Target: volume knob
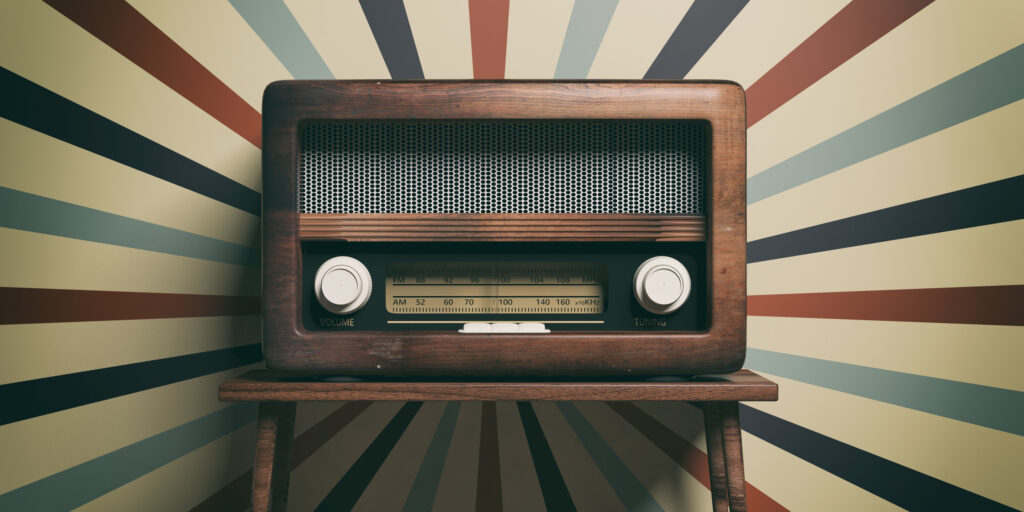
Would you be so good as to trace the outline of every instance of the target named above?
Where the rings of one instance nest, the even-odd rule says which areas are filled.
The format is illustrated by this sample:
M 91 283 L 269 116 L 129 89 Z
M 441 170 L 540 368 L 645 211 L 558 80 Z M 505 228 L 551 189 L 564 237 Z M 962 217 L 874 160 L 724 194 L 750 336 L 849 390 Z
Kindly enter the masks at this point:
M 666 314 L 678 310 L 687 299 L 691 290 L 691 280 L 688 272 L 681 262 L 673 258 L 665 256 L 657 256 L 644 261 L 639 267 L 634 276 L 634 296 L 638 303 L 646 310 L 656 314 Z
M 338 314 L 347 314 L 355 312 L 364 306 L 369 298 L 372 287 L 372 283 L 368 269 L 359 261 L 353 258 L 345 256 L 339 256 L 328 260 L 320 266 L 316 274 L 314 285 L 316 297 L 321 305 L 330 312 Z

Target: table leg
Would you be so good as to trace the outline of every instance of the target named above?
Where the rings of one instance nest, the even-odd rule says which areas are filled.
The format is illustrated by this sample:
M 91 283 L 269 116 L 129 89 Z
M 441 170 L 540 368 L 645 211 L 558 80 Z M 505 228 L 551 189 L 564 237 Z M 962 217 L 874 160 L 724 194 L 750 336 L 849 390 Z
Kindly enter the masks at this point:
M 747 512 L 747 504 L 745 494 L 745 480 L 742 451 L 740 423 L 737 402 L 721 402 L 720 409 L 726 471 L 729 494 L 729 501 L 732 512 Z
M 728 512 L 728 495 L 726 470 L 723 446 L 722 428 L 718 402 L 706 402 L 701 405 L 704 412 L 705 431 L 707 446 L 710 488 L 712 494 L 713 508 L 714 512 Z
M 288 497 L 291 457 L 291 446 L 294 430 L 296 402 L 260 402 L 258 415 L 256 456 L 253 471 L 252 498 L 253 512 L 285 511 Z

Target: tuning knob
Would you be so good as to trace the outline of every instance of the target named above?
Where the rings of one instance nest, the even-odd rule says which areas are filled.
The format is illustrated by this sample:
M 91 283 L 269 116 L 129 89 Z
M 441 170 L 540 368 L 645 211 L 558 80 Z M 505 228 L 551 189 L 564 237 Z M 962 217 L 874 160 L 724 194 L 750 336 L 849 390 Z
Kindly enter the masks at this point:
M 315 279 L 315 294 L 320 304 L 330 312 L 338 314 L 347 314 L 355 312 L 364 306 L 369 298 L 372 287 L 372 283 L 368 269 L 359 261 L 353 258 L 345 256 L 340 256 L 329 259 L 319 267 Z
M 691 280 L 688 272 L 681 262 L 673 258 L 665 256 L 657 256 L 644 261 L 639 267 L 634 276 L 634 296 L 638 303 L 646 310 L 656 314 L 665 314 L 673 312 L 680 308 L 687 299 L 691 290 Z

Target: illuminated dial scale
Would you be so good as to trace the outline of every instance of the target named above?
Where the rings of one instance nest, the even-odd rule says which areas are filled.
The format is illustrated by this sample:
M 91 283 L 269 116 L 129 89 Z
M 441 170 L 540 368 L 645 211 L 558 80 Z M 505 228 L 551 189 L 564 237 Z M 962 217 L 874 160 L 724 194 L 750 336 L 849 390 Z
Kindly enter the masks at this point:
M 605 310 L 606 270 L 604 265 L 591 263 L 499 262 L 481 263 L 468 262 L 412 263 L 387 266 L 385 280 L 385 303 L 388 314 L 599 314 Z M 681 262 L 669 257 L 659 256 L 646 260 L 634 274 L 634 298 L 644 309 L 657 314 L 666 314 L 677 310 L 688 298 L 691 287 L 689 274 Z M 317 272 L 315 289 L 318 300 L 327 310 L 340 314 L 355 312 L 365 304 L 371 289 L 369 274 L 361 263 L 350 257 L 336 257 L 324 263 Z

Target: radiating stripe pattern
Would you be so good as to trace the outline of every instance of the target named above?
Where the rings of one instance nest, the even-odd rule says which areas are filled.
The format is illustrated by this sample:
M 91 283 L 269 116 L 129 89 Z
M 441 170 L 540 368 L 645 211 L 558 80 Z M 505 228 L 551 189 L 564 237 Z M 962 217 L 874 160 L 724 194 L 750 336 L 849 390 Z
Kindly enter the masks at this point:
M 236 180 L 259 175 L 255 159 L 242 170 L 228 148 L 261 146 L 260 117 L 254 98 L 270 74 L 316 79 L 389 72 L 391 79 L 423 79 L 424 67 L 447 78 L 503 78 L 582 79 L 592 74 L 637 79 L 680 79 L 700 69 L 733 69 L 735 41 L 770 39 L 778 28 L 754 15 L 773 8 L 737 0 L 699 0 L 659 10 L 617 0 L 466 0 L 425 16 L 430 4 L 407 5 L 406 0 L 352 0 L 346 5 L 236 0 L 195 12 L 198 4 L 183 2 L 178 13 L 138 0 L 89 2 L 12 0 L 0 6 L 0 16 L 17 20 L 24 11 L 46 19 L 46 50 L 28 44 L 13 50 L 47 62 L 71 41 L 95 40 L 93 54 L 154 80 L 128 104 L 149 104 L 169 120 L 207 121 L 217 128 L 207 148 L 189 149 L 148 126 L 94 100 L 121 77 L 64 72 L 65 84 L 23 62 L 0 62 L 0 113 L 12 130 L 64 149 L 44 158 L 9 140 L 0 140 L 0 150 L 24 166 L 0 185 L 0 228 L 9 243 L 1 249 L 0 286 L 0 357 L 25 370 L 0 383 L 0 444 L 19 456 L 0 466 L 0 510 L 130 510 L 158 499 L 167 510 L 242 511 L 249 505 L 255 406 L 216 401 L 216 381 L 260 365 L 258 247 L 250 246 L 261 211 L 261 192 Z M 928 159 L 928 138 L 1024 125 L 1024 32 L 1003 33 L 1005 22 L 968 39 L 908 38 L 906 34 L 957 34 L 948 4 L 926 0 L 853 0 L 802 20 L 803 33 L 773 47 L 744 77 L 715 76 L 748 84 L 749 160 L 761 163 L 748 180 L 747 200 L 760 234 L 747 243 L 751 337 L 746 366 L 783 382 L 779 403 L 741 405 L 750 511 L 861 509 L 1024 511 L 1024 457 L 955 457 L 956 453 L 1024 453 L 1024 375 L 990 377 L 984 362 L 1018 359 L 1023 336 L 1024 160 L 1014 169 L 995 142 L 971 155 L 955 184 L 942 182 Z M 300 405 L 293 451 L 292 510 L 685 510 L 711 508 L 702 414 L 690 405 L 638 403 L 357 403 Z M 909 42 L 943 55 L 926 80 L 901 84 L 916 89 L 796 148 L 779 121 L 815 123 L 792 117 L 808 94 L 844 103 L 850 95 L 830 78 L 845 71 L 883 69 L 897 59 L 877 50 Z M 173 220 L 175 211 L 207 204 L 240 216 L 208 230 Z M 968 7 L 993 22 L 1024 17 L 1019 1 L 993 0 Z M 48 192 L 43 180 L 26 178 L 40 168 L 89 193 Z M 830 216 L 807 201 L 815 193 L 843 206 Z M 827 421 L 814 420 L 813 401 L 837 401 Z M 179 97 L 197 110 L 184 116 L 162 102 Z M 146 181 L 146 190 L 113 179 L 125 173 Z M 991 268 L 962 269 L 948 262 L 985 261 Z M 907 339 L 859 339 L 887 329 Z M 18 243 L 31 243 L 35 254 L 13 258 Z M 885 201 L 862 197 L 872 187 L 885 187 Z M 911 276 L 893 276 L 891 268 L 923 267 Z M 217 268 L 236 276 L 204 284 Z M 225 38 L 245 32 L 248 43 L 224 45 Z M 85 157 L 117 169 L 100 175 Z M 131 347 L 118 357 L 94 355 L 101 350 Z M 202 19 L 202 35 L 182 22 Z M 855 194 L 840 184 L 860 180 Z M 120 264 L 140 267 L 116 276 Z M 44 281 L 47 265 L 62 268 Z M 767 156 L 770 145 L 791 149 Z M 652 476 L 646 462 L 667 472 Z M 210 51 L 195 51 L 201 36 Z M 828 273 L 848 277 L 819 282 Z M 140 206 L 160 204 L 157 215 Z

